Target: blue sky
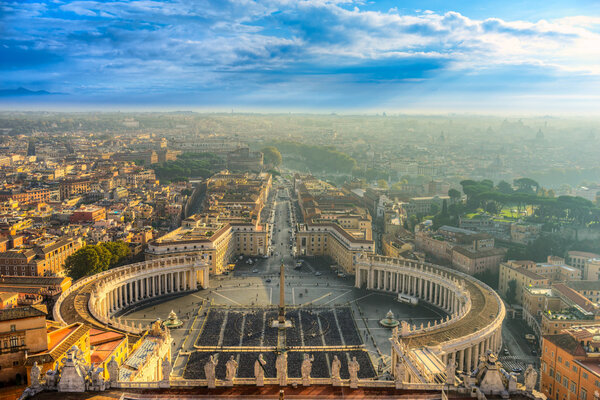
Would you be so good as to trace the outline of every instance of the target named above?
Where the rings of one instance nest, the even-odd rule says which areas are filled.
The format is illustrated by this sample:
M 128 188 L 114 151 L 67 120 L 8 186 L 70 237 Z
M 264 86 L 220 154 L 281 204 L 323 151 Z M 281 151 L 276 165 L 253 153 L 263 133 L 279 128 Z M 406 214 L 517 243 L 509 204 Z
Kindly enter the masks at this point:
M 398 0 L 370 1 L 281 0 L 61 1 L 5 1 L 0 2 L 0 108 L 165 109 L 342 112 L 433 112 L 568 113 L 595 114 L 600 108 L 600 4 L 597 0 L 561 1 L 506 0 L 502 1 Z M 49 91 L 50 95 L 12 96 L 10 90 L 20 88 Z

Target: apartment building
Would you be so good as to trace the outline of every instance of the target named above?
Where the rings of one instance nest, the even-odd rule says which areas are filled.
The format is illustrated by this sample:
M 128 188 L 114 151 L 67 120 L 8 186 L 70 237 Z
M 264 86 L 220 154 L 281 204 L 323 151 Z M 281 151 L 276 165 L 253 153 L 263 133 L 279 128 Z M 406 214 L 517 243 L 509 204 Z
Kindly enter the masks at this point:
M 587 326 L 575 327 L 563 330 L 559 333 L 544 336 L 542 342 L 540 391 L 550 399 L 566 399 L 593 400 L 597 399 L 600 388 L 600 334 L 600 326 Z
M 83 240 L 79 237 L 66 237 L 59 239 L 53 239 L 33 245 L 23 246 L 11 249 L 5 252 L 0 253 L 0 275 L 24 276 L 63 275 L 63 267 L 67 257 L 75 252 L 83 246 Z

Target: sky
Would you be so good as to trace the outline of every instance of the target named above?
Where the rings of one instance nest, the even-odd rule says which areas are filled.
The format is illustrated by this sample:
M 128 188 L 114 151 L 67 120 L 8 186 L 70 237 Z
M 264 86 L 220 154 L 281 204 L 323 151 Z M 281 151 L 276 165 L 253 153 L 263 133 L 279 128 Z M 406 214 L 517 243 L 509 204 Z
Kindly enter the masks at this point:
M 389 112 L 470 112 L 495 113 L 574 114 L 597 115 L 600 105 L 600 0 L 477 0 L 387 0 L 379 1 L 281 0 L 61 1 L 0 1 L 0 108 L 5 109 L 189 110 L 224 111 Z

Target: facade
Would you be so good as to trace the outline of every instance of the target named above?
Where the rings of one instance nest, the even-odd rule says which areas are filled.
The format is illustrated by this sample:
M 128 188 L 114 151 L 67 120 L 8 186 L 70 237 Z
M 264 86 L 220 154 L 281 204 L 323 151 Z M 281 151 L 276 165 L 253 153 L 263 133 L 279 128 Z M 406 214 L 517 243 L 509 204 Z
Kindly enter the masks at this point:
M 600 255 L 593 253 L 587 252 L 573 251 L 569 251 L 567 255 L 567 263 L 571 266 L 576 268 L 581 271 L 583 281 L 584 280 L 595 280 L 600 279 Z
M 349 234 L 337 224 L 326 224 L 304 224 L 300 225 L 296 237 L 296 244 L 297 254 L 308 256 L 330 256 L 347 274 L 355 274 L 354 260 L 360 253 L 374 253 L 374 243 L 372 240 L 358 239 Z
M 443 205 L 443 201 L 446 200 L 449 205 L 450 201 L 450 196 L 436 196 L 438 195 L 430 197 L 415 197 L 410 199 L 408 203 L 401 204 L 405 215 L 408 216 L 420 214 L 425 215 L 429 215 L 434 204 L 440 211 Z
M 47 188 L 35 188 L 37 189 L 32 189 L 20 191 L 14 191 L 10 190 L 0 191 L 0 202 L 12 200 L 24 205 L 42 203 L 50 201 L 57 198 L 57 194 L 56 190 Z
M 47 342 L 47 348 L 42 351 L 28 353 L 25 363 L 28 377 L 35 362 L 40 369 L 42 374 L 49 370 L 55 370 L 62 364 L 68 350 L 75 346 L 80 350 L 84 358 L 88 363 L 90 360 L 90 338 L 89 334 L 90 328 L 86 324 L 80 323 L 74 323 L 69 325 L 57 328 L 52 327 L 44 332 Z
M 500 263 L 499 270 L 499 293 L 506 299 L 510 284 L 513 279 L 516 283 L 515 299 L 514 300 L 515 304 L 523 305 L 524 289 L 530 287 L 541 287 L 549 285 L 550 281 L 549 278 L 538 274 L 533 271 L 535 263 L 531 261 L 509 261 L 504 263 Z
M 563 330 L 560 334 L 546 335 L 542 339 L 541 374 L 540 391 L 550 399 L 569 399 L 592 400 L 597 399 L 600 387 L 600 368 L 598 362 L 600 355 L 600 344 L 598 340 L 600 333 L 598 326 L 582 326 Z
M 260 152 L 250 152 L 248 148 L 242 148 L 231 152 L 227 154 L 227 169 L 234 171 L 253 171 L 255 172 L 260 171 L 263 167 L 263 154 Z
M 51 240 L 44 243 L 28 247 L 15 248 L 0 254 L 0 275 L 26 276 L 63 275 L 62 268 L 67 257 L 83 247 L 83 243 L 80 237 Z
M 18 307 L 0 311 L 0 382 L 21 384 L 27 382 L 27 373 L 25 363 L 27 354 L 34 353 L 47 350 L 46 325 L 46 319 L 47 311 L 45 306 L 37 306 L 32 306 Z
M 86 208 L 81 208 L 74 211 L 70 218 L 70 223 L 93 223 L 106 218 L 106 209 L 103 207 L 84 207 Z

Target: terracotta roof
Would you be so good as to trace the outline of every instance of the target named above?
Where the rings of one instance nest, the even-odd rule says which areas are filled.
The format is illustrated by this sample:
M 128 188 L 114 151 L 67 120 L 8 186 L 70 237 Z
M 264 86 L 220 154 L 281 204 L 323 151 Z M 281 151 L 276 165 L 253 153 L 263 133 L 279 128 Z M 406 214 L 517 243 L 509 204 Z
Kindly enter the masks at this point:
M 556 345 L 556 346 L 573 355 L 586 356 L 586 352 L 579 342 L 569 334 L 565 333 L 566 334 L 550 335 L 543 336 L 544 340 L 547 340 Z
M 44 317 L 48 314 L 47 309 L 45 305 L 30 305 L 32 306 L 17 307 L 9 309 L 3 310 L 0 313 L 0 321 L 7 321 L 11 320 L 20 319 L 43 316 Z
M 586 311 L 591 312 L 595 311 L 595 308 L 592 302 L 582 295 L 576 291 L 565 285 L 565 284 L 560 283 L 553 285 L 553 289 L 557 290 L 561 294 L 566 298 Z
M 43 352 L 29 355 L 24 365 L 32 365 L 36 361 L 40 364 L 57 361 L 83 336 L 89 332 L 89 326 L 81 323 L 75 323 L 63 328 L 69 331 L 69 334 L 62 338 L 63 339 L 59 342 L 52 343 L 54 346 Z M 54 332 L 57 333 L 62 330 L 58 330 Z

